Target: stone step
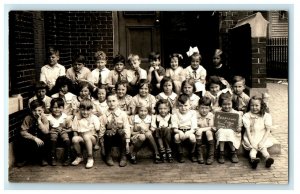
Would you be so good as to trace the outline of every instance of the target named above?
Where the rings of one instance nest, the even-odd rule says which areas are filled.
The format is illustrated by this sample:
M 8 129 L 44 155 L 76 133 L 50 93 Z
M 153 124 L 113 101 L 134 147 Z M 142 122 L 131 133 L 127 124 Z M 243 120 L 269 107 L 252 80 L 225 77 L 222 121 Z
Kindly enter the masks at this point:
M 138 153 L 137 157 L 140 158 L 152 158 L 153 156 L 153 152 L 150 148 L 147 143 L 145 143 Z M 273 146 L 269 148 L 268 149 L 269 154 L 272 155 L 277 155 L 281 154 L 281 145 L 279 141 L 276 138 L 272 137 L 271 137 L 273 142 Z M 58 161 L 59 160 L 60 162 L 63 158 L 64 149 L 60 147 L 58 147 L 56 152 Z M 245 150 L 242 145 L 241 145 L 238 151 L 238 155 L 248 157 L 248 151 Z M 113 157 L 116 158 L 119 156 L 119 148 L 117 147 L 113 147 L 112 154 Z M 98 151 L 94 151 L 94 157 L 97 158 L 101 158 L 100 150 L 96 150 Z M 184 147 L 184 155 L 187 156 L 188 156 L 188 147 L 186 144 Z M 83 154 L 85 158 L 87 154 L 85 150 L 83 150 Z M 206 155 L 205 146 L 204 147 L 203 145 L 204 155 Z M 171 150 L 173 150 L 174 154 L 176 154 L 176 150 L 175 148 Z M 73 156 L 75 159 L 75 153 L 73 150 Z M 216 150 L 215 154 L 216 155 L 217 154 L 217 150 Z M 131 148 L 132 150 L 132 145 Z M 227 154 L 229 153 L 224 153 Z

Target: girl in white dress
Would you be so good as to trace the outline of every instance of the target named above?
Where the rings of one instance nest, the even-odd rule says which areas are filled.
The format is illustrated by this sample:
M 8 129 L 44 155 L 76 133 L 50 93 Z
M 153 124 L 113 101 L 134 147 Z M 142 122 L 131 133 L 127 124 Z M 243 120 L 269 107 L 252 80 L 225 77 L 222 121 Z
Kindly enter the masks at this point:
M 265 167 L 269 168 L 274 163 L 274 159 L 270 157 L 270 155 L 267 150 L 267 148 L 271 147 L 273 144 L 270 137 L 270 133 L 272 124 L 272 118 L 270 114 L 266 112 L 266 106 L 261 97 L 253 96 L 250 101 L 248 108 L 248 112 L 244 114 L 243 119 L 243 123 L 246 129 L 246 133 L 244 133 L 243 138 L 242 144 L 245 149 L 250 151 L 249 155 L 250 159 L 251 168 L 255 169 L 260 160 L 257 156 L 257 152 L 261 152 L 262 156 L 266 159 Z
M 232 108 L 232 96 L 229 92 L 227 93 L 222 93 L 219 97 L 219 104 L 222 108 L 220 110 L 216 110 L 216 114 L 218 112 L 222 112 L 238 114 L 238 123 L 236 128 L 227 128 L 229 127 L 223 128 L 217 128 L 217 132 L 215 133 L 217 142 L 216 146 L 220 145 L 219 146 L 219 155 L 218 162 L 222 164 L 225 162 L 224 157 L 224 150 L 226 141 L 229 144 L 231 153 L 231 162 L 234 163 L 238 163 L 239 161 L 237 155 L 236 150 L 239 149 L 241 142 L 241 138 L 242 118 L 240 114 L 240 113 Z

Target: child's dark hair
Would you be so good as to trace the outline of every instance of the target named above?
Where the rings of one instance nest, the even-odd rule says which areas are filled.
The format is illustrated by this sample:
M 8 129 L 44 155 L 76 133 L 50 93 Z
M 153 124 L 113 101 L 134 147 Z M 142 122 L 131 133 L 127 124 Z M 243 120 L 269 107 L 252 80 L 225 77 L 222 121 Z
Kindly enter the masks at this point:
M 137 86 L 138 86 L 138 89 L 140 89 L 145 85 L 147 84 L 149 89 L 149 94 L 151 91 L 151 86 L 150 82 L 146 79 L 141 79 Z
M 92 92 L 91 96 L 94 98 L 98 100 L 98 94 L 100 89 L 104 89 L 106 93 L 106 95 L 108 91 L 107 86 L 106 84 L 103 84 L 99 86 Z
M 116 96 L 117 98 L 116 92 L 111 92 L 113 91 L 107 93 L 106 97 L 108 100 L 108 97 L 112 96 Z
M 128 90 L 128 81 L 126 80 L 122 80 L 118 81 L 115 85 L 115 90 L 117 90 L 120 85 L 122 85 L 126 87 Z
M 164 87 L 163 87 L 166 82 L 171 82 L 172 86 L 172 90 L 174 93 L 175 89 L 175 85 L 174 82 L 171 78 L 171 77 L 164 76 L 160 83 L 161 87 L 160 88 L 161 92 L 164 92 Z
M 226 88 L 226 84 L 225 86 L 221 81 L 220 77 L 216 76 L 209 76 L 205 85 L 205 88 L 208 92 L 210 89 L 211 84 L 216 84 L 220 86 L 220 90 L 224 89 Z
M 81 54 L 76 54 L 78 55 L 73 56 L 72 62 L 73 60 L 73 64 L 78 63 L 86 64 L 84 63 L 86 63 L 85 56 Z
M 72 81 L 68 78 L 65 76 L 59 76 L 56 81 L 55 84 L 54 88 L 53 89 L 54 92 L 58 92 L 60 89 L 62 87 L 66 85 L 68 86 L 68 91 L 70 92 L 74 91 Z
M 63 99 L 61 98 L 53 98 L 50 103 L 50 109 L 52 110 L 55 104 L 56 103 L 58 107 L 64 107 L 64 103 L 65 104 Z
M 189 101 L 189 96 L 185 94 L 180 94 L 177 100 L 179 102 L 177 103 L 184 104 L 188 101 Z
M 33 100 L 30 104 L 29 106 L 31 111 L 35 110 L 37 107 L 43 107 L 41 108 L 45 109 L 45 104 L 42 100 L 36 99 L 37 100 Z
M 242 81 L 245 86 L 245 78 L 241 76 L 234 76 L 232 80 L 232 85 L 236 83 L 237 82 L 238 82 Z
M 182 65 L 183 61 L 183 56 L 181 54 L 177 53 L 172 53 L 174 54 L 169 55 L 169 61 L 168 65 L 170 66 L 171 60 L 173 58 L 177 58 L 178 60 L 178 64 L 179 66 Z
M 97 51 L 94 56 L 96 61 L 101 60 L 106 60 L 106 56 L 107 57 L 104 51 Z
M 149 55 L 149 61 L 152 61 L 161 60 L 160 55 L 159 53 L 155 52 L 151 52 Z
M 37 90 L 45 89 L 47 93 L 48 87 L 45 82 L 41 81 L 38 81 L 35 85 L 35 92 L 39 91 Z
M 232 96 L 229 92 L 225 92 L 227 93 L 222 93 L 219 97 L 219 98 L 218 102 L 221 107 L 223 103 L 223 102 L 227 100 L 231 101 L 232 103 L 233 104 L 234 104 Z
M 123 55 L 119 54 L 117 54 L 113 59 L 113 63 L 114 65 L 120 62 L 124 64 L 125 66 L 125 59 Z
M 159 110 L 158 110 L 160 105 L 162 104 L 166 104 L 169 108 L 170 112 L 172 112 L 172 107 L 170 102 L 168 101 L 170 100 L 165 99 L 161 99 L 159 100 L 158 100 L 155 106 L 155 112 L 158 116 L 159 112 Z
M 193 92 L 195 92 L 196 91 L 195 80 L 196 79 L 190 78 L 185 80 L 182 82 L 181 88 L 181 92 L 183 93 L 183 89 L 185 84 L 188 84 L 192 86 L 193 88 Z
M 85 99 L 81 101 L 79 107 L 80 109 L 84 109 L 89 110 L 93 109 L 93 104 L 91 100 L 89 99 Z
M 201 98 L 200 99 L 198 104 L 200 108 L 201 105 L 206 106 L 211 106 L 211 99 L 209 97 L 204 96 Z
M 60 55 L 59 50 L 56 48 L 52 46 L 48 48 L 48 54 L 47 52 L 48 56 L 55 55 L 59 57 Z
M 248 112 L 250 111 L 251 103 L 252 100 L 259 100 L 261 104 L 261 108 L 259 112 L 260 117 L 261 116 L 265 116 L 264 115 L 267 111 L 267 106 L 261 97 L 257 96 L 252 96 L 249 101 L 247 108 L 247 112 Z
M 93 89 L 93 87 L 89 82 L 85 81 L 81 81 L 83 82 L 79 82 L 78 87 L 77 96 L 79 96 L 81 91 L 82 91 L 82 89 L 86 87 L 86 89 L 87 87 L 90 93 L 91 96 Z

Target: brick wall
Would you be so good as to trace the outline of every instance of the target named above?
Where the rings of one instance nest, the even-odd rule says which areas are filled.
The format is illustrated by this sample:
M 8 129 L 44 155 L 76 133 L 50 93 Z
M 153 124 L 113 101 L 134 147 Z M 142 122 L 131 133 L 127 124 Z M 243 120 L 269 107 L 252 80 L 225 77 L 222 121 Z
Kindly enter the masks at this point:
M 251 41 L 252 51 L 251 56 L 252 64 L 251 68 L 252 74 L 251 78 L 250 83 L 247 84 L 254 88 L 265 88 L 266 86 L 265 77 L 266 79 L 266 39 L 264 38 L 252 38 Z M 221 46 L 225 52 L 225 53 L 229 53 L 230 51 L 230 40 L 228 36 L 228 31 L 236 25 L 238 21 L 239 20 L 244 18 L 255 13 L 257 11 L 221 11 L 219 15 L 220 26 Z M 267 12 L 262 12 L 262 14 L 266 19 L 267 17 Z
M 103 50 L 107 54 L 108 58 L 108 66 L 109 68 L 113 57 L 113 35 L 112 12 L 108 11 L 107 12 L 75 11 L 70 12 L 45 12 L 45 37 L 46 47 L 55 45 L 59 49 L 61 54 L 60 59 L 60 63 L 66 66 L 66 68 L 70 67 L 72 58 L 73 55 L 79 52 L 83 53 L 86 57 L 87 61 L 86 66 L 92 70 L 97 67 L 94 64 L 94 55 L 95 51 L 99 50 Z
M 255 88 L 265 88 L 266 86 L 266 38 L 261 38 L 263 37 L 259 38 L 252 38 L 252 83 L 252 87 Z
M 32 86 L 35 81 L 36 74 L 35 67 L 35 55 L 34 42 L 33 13 L 31 12 L 11 11 L 9 14 L 9 65 L 9 71 L 10 85 L 9 89 L 10 95 L 12 95 L 20 93 L 24 100 L 24 107 L 26 107 L 28 100 L 32 95 L 33 86 Z M 18 133 L 19 128 L 24 117 L 26 113 L 26 109 L 13 114 L 9 115 L 9 142 L 11 142 Z

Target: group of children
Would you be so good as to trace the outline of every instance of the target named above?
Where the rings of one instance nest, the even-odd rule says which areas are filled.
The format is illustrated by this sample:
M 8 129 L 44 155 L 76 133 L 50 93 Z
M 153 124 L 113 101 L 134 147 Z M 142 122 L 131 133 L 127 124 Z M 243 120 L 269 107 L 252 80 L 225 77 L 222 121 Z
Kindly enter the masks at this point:
M 85 57 L 80 54 L 74 57 L 72 67 L 65 71 L 64 66 L 58 64 L 59 52 L 54 49 L 50 50 L 49 64 L 42 67 L 40 81 L 36 83 L 35 91 L 36 95 L 29 100 L 30 115 L 26 116 L 21 127 L 21 140 L 17 142 L 18 148 L 16 155 L 18 165 L 22 166 L 29 156 L 28 151 L 36 150 L 36 155 L 43 166 L 49 164 L 56 166 L 56 148 L 59 142 L 64 146 L 64 158 L 63 165 L 77 165 L 83 161 L 82 147 L 86 148 L 87 153 L 86 168 L 92 168 L 94 163 L 93 151 L 100 149 L 107 165 L 112 166 L 114 162 L 112 155 L 112 146 L 120 146 L 120 167 L 126 166 L 128 157 L 133 164 L 137 164 L 137 155 L 144 142 L 148 141 L 154 154 L 154 163 L 173 162 L 175 152 L 179 162 L 184 163 L 183 147 L 188 146 L 190 160 L 201 164 L 205 163 L 210 166 L 214 161 L 216 147 L 218 150 L 218 162 L 224 164 L 225 143 L 229 144 L 231 162 L 238 163 L 237 151 L 241 144 L 245 149 L 249 150 L 250 164 L 255 169 L 260 160 L 257 156 L 258 151 L 266 158 L 265 166 L 270 167 L 274 162 L 266 149 L 272 145 L 270 138 L 272 119 L 269 113 L 264 98 L 255 96 L 250 97 L 244 93 L 245 85 L 245 79 L 240 76 L 234 76 L 232 82 L 228 82 L 227 74 L 219 74 L 226 72 L 226 66 L 222 65 L 221 58 L 222 51 L 217 49 L 213 60 L 214 66 L 208 70 L 209 77 L 206 70 L 201 64 L 201 55 L 197 47 L 188 49 L 187 55 L 190 60 L 190 65 L 186 68 L 182 68 L 181 63 L 183 56 L 177 53 L 170 55 L 169 68 L 165 69 L 160 64 L 160 55 L 154 52 L 149 55 L 150 67 L 148 72 L 140 67 L 141 60 L 138 55 L 132 54 L 127 58 L 131 69 L 125 69 L 125 59 L 121 54 L 113 58 L 114 70 L 109 70 L 106 66 L 107 60 L 104 51 L 96 51 L 95 56 L 97 68 L 92 71 L 85 67 Z M 234 128 L 217 128 L 214 123 L 214 115 L 219 112 L 238 114 L 238 126 Z M 72 144 L 77 157 L 72 161 L 71 152 Z M 208 147 L 206 152 L 202 149 Z

